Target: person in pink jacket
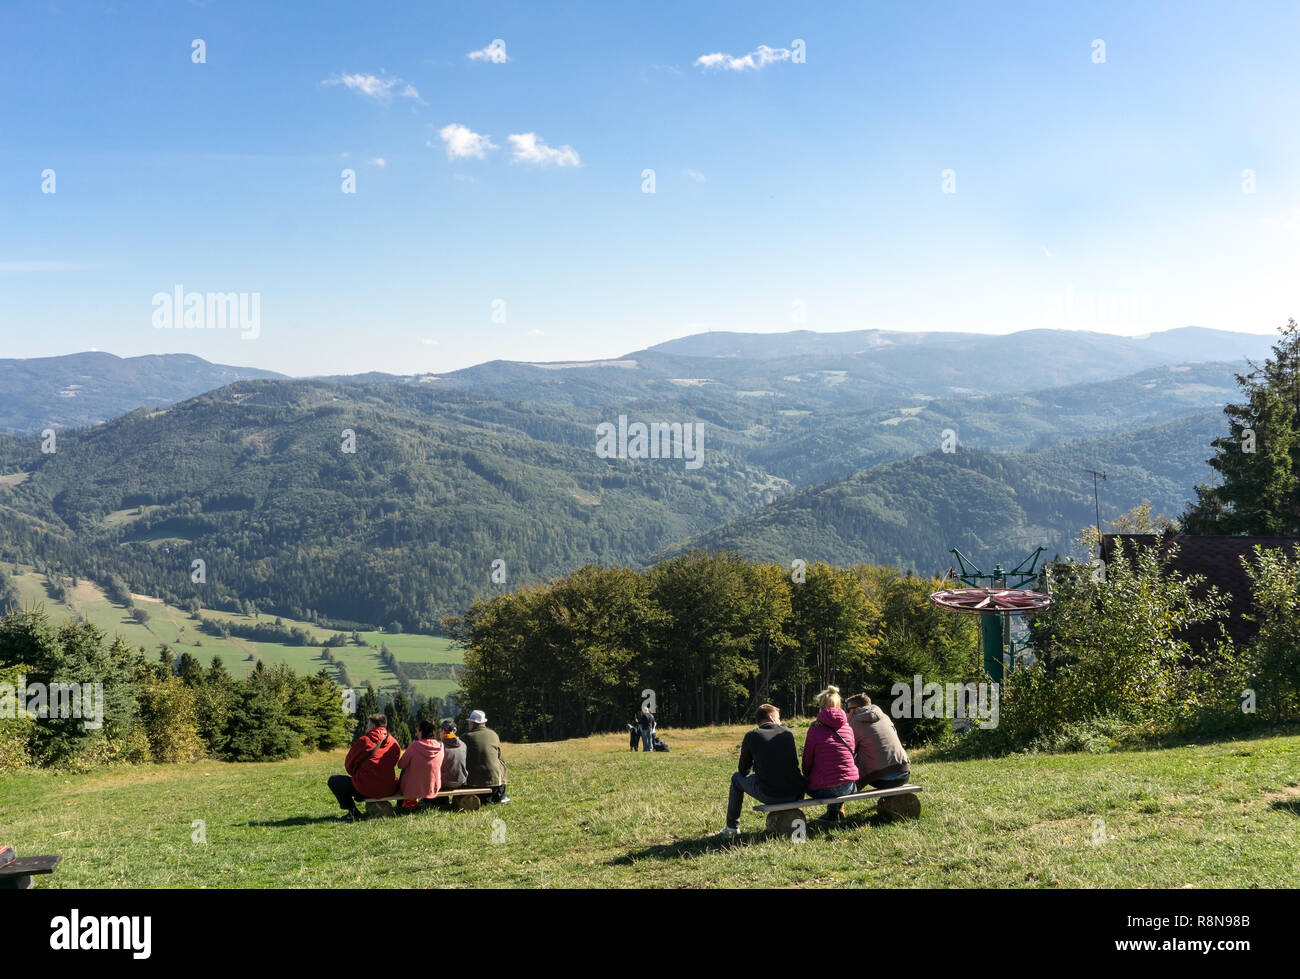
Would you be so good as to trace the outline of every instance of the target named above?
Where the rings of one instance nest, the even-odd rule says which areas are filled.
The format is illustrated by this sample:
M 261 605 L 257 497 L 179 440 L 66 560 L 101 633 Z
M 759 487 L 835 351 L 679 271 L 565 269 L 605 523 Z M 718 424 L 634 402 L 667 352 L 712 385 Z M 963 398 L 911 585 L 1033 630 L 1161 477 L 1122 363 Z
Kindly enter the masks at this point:
M 802 771 L 807 780 L 808 795 L 813 798 L 833 798 L 854 793 L 859 775 L 854 759 L 855 749 L 854 737 L 846 714 L 841 707 L 841 697 L 837 687 L 831 686 L 818 695 L 819 714 L 806 736 L 802 761 Z M 842 804 L 831 804 L 819 821 L 835 822 L 843 819 Z
M 397 766 L 402 772 L 400 779 L 400 794 L 406 797 L 401 807 L 409 810 L 426 805 L 440 790 L 443 747 L 437 736 L 437 728 L 431 721 L 425 720 L 419 724 L 419 738 L 410 744 L 397 762 Z

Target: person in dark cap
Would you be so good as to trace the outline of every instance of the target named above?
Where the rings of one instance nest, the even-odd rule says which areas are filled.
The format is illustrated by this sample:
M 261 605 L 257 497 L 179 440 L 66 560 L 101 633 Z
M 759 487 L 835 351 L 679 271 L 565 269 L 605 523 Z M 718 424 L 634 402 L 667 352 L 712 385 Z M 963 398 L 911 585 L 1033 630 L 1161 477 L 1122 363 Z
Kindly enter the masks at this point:
M 443 751 L 443 758 L 441 764 L 441 790 L 455 789 L 464 787 L 468 777 L 466 744 L 457 737 L 457 725 L 448 719 L 441 724 Z

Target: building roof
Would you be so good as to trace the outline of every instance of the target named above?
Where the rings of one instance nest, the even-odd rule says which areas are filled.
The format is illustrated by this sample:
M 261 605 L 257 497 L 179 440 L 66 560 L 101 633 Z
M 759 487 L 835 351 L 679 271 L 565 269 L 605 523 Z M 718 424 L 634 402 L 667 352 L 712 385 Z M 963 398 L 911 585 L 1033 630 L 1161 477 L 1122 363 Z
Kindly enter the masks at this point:
M 1168 535 L 1163 538 L 1162 552 L 1167 569 L 1182 576 L 1199 575 L 1205 578 L 1200 594 L 1210 585 L 1229 595 L 1229 615 L 1222 622 L 1229 636 L 1238 644 L 1250 641 L 1258 631 L 1256 624 L 1244 618 L 1252 612 L 1251 585 L 1242 558 L 1250 562 L 1254 548 L 1283 549 L 1290 557 L 1300 543 L 1300 538 L 1214 535 Z M 1114 557 L 1118 539 L 1125 541 L 1125 553 L 1131 556 L 1133 546 L 1151 547 L 1159 538 L 1154 534 L 1129 535 L 1105 534 L 1102 538 L 1101 560 L 1108 565 Z M 1193 646 L 1217 637 L 1217 624 L 1191 627 L 1183 635 Z M 1170 558 L 1169 553 L 1176 544 L 1178 553 Z

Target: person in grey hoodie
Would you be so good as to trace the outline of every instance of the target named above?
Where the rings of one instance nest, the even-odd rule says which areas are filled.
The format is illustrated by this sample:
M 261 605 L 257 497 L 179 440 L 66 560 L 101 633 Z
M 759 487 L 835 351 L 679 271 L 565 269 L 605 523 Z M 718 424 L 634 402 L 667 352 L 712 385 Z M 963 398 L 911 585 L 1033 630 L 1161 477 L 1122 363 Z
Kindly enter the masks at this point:
M 860 693 L 851 697 L 845 702 L 856 749 L 855 758 L 859 773 L 857 788 L 864 791 L 869 786 L 880 789 L 907 784 L 910 774 L 910 761 L 890 717 L 869 699 L 866 694 Z
M 453 721 L 444 721 L 441 726 L 443 742 L 443 755 L 441 771 L 441 789 L 446 790 L 464 787 L 468 777 L 466 744 L 457 737 L 457 727 Z

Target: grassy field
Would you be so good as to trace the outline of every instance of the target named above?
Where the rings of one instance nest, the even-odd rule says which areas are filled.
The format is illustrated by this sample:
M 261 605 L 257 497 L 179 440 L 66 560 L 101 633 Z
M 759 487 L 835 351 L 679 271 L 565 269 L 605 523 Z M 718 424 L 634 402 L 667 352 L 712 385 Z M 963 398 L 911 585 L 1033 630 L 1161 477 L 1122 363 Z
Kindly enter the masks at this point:
M 56 603 L 46 590 L 46 577 L 29 568 L 12 578 L 25 608 L 42 604 L 52 621 L 60 622 L 79 614 L 111 636 L 120 635 L 129 643 L 154 655 L 163 642 L 179 653 L 187 650 L 207 666 L 214 656 L 220 656 L 227 669 L 239 676 L 248 672 L 259 658 L 271 665 L 283 662 L 299 673 L 314 673 L 329 665 L 322 659 L 320 648 L 250 640 L 232 636 L 229 640 L 203 633 L 187 612 L 147 596 L 134 595 L 135 606 L 150 614 L 146 624 L 137 623 L 123 606 L 112 603 L 98 586 L 83 579 L 75 589 L 68 588 L 66 603 Z M 449 664 L 459 669 L 463 656 L 446 638 L 412 634 L 388 634 L 376 631 L 360 633 L 367 646 L 334 647 L 335 658 L 345 665 L 353 685 L 373 684 L 377 690 L 396 691 L 397 679 L 379 660 L 380 645 L 385 643 L 402 664 Z M 415 670 L 405 667 L 416 691 L 427 696 L 444 697 L 459 684 L 452 678 L 421 678 Z M 204 609 L 200 613 L 207 618 L 252 625 L 255 618 L 238 613 Z M 322 644 L 335 631 L 282 617 L 283 624 L 304 629 Z
M 1300 869 L 1300 735 L 1112 755 L 1020 756 L 1006 759 L 915 764 L 915 781 L 924 786 L 920 820 L 888 823 L 869 806 L 848 804 L 846 824 L 824 831 L 810 818 L 806 841 L 766 837 L 761 817 L 745 809 L 740 838 L 721 840 L 728 780 L 745 727 L 666 732 L 671 754 L 631 754 L 621 734 L 548 744 L 506 746 L 512 803 L 471 813 L 421 813 L 410 817 L 345 824 L 323 782 L 341 767 L 342 751 L 278 763 L 151 766 L 84 775 L 38 772 L 0 777 L 0 841 L 25 854 L 61 852 L 64 863 L 41 887 L 490 886 L 555 887 L 863 886 L 978 887 L 1294 887 Z

